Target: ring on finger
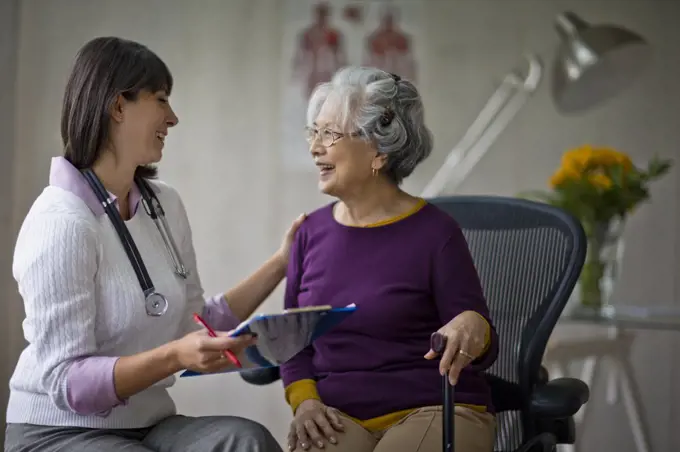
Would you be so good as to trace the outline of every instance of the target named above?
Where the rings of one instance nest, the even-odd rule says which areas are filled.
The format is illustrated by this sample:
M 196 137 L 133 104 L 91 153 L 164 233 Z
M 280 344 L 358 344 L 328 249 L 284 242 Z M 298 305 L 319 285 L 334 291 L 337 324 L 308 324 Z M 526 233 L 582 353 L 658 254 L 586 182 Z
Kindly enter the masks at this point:
M 459 350 L 458 353 L 459 354 L 471 360 L 475 359 L 474 358 L 471 354 L 465 351 L 461 350 Z

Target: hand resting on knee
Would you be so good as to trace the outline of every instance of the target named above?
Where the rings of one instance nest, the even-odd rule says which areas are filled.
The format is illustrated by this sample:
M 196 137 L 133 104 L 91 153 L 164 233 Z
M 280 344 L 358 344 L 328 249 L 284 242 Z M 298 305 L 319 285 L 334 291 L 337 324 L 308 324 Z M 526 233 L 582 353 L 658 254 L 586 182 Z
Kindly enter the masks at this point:
M 298 446 L 305 450 L 309 448 L 312 443 L 316 445 L 320 448 L 328 441 L 333 444 L 337 444 L 337 436 L 336 432 L 342 432 L 344 428 L 336 409 L 324 405 L 320 400 L 310 399 L 301 403 L 297 409 L 290 427 L 288 438 L 288 446 L 290 451 L 295 450 Z

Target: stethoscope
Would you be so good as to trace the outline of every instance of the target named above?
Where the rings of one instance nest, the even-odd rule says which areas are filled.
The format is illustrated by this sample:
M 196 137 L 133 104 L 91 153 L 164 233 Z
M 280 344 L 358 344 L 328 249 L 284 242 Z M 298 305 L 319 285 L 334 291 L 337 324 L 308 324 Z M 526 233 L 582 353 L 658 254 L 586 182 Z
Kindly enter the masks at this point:
M 82 173 L 103 207 L 107 215 L 111 221 L 119 237 L 136 275 L 145 296 L 145 305 L 147 316 L 162 316 L 168 310 L 168 302 L 164 295 L 156 291 L 148 272 L 134 241 L 111 197 L 95 173 L 90 169 L 85 169 Z M 165 218 L 165 213 L 160 202 L 146 180 L 140 177 L 134 177 L 141 194 L 141 201 L 147 214 L 151 217 L 155 224 L 173 261 L 175 268 L 175 273 L 182 278 L 186 278 L 188 273 L 183 263 Z

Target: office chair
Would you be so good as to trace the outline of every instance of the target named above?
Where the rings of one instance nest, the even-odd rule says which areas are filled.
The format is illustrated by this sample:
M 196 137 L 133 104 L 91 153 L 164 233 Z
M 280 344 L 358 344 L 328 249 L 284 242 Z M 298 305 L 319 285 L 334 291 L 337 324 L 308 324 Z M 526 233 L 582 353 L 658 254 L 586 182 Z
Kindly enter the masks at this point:
M 496 452 L 552 452 L 558 444 L 574 444 L 575 428 L 573 417 L 589 399 L 589 388 L 583 381 L 572 378 L 551 379 L 541 364 L 548 340 L 567 302 L 580 274 L 585 258 L 587 242 L 580 222 L 562 210 L 546 204 L 515 198 L 491 196 L 451 196 L 428 200 L 456 219 L 464 233 L 477 268 L 500 342 L 498 359 L 486 374 L 497 414 L 497 435 L 495 447 Z M 269 384 L 279 379 L 278 367 L 245 371 L 240 376 L 247 382 L 258 385 Z

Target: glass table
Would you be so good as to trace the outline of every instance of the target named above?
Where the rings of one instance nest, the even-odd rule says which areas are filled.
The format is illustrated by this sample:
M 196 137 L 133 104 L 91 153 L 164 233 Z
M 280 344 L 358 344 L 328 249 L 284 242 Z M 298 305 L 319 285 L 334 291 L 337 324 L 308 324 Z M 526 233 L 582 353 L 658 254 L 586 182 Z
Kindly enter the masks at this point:
M 675 330 L 680 331 L 680 306 L 667 306 L 647 307 L 619 305 L 621 306 L 607 306 L 602 309 L 593 309 L 581 307 L 577 308 L 560 318 L 560 323 L 584 323 L 610 327 L 637 330 L 651 329 L 660 330 Z
M 664 306 L 648 307 L 617 305 L 600 309 L 576 308 L 564 314 L 560 319 L 545 355 L 545 363 L 552 377 L 563 377 L 572 362 L 583 362 L 580 379 L 587 383 L 593 393 L 593 388 L 598 373 L 604 371 L 606 377 L 606 399 L 612 405 L 620 395 L 623 399 L 631 431 L 638 452 L 652 452 L 647 420 L 642 409 L 642 401 L 630 358 L 632 346 L 639 330 L 680 331 L 680 306 Z M 585 419 L 589 411 L 586 405 L 576 417 L 582 429 L 589 424 Z M 559 450 L 576 451 L 575 446 L 566 446 Z

